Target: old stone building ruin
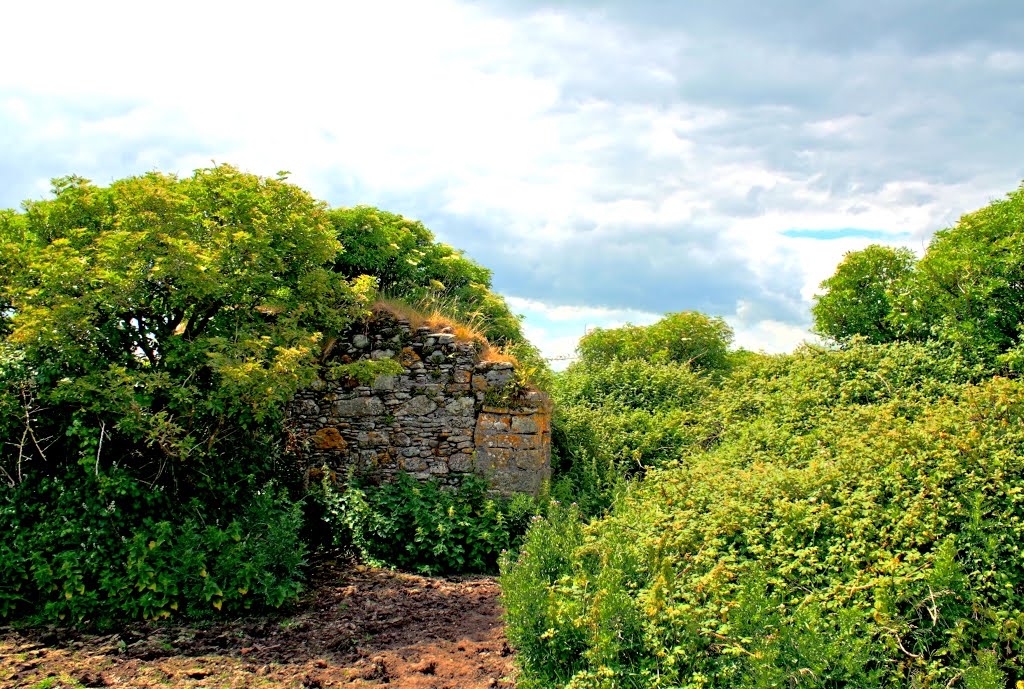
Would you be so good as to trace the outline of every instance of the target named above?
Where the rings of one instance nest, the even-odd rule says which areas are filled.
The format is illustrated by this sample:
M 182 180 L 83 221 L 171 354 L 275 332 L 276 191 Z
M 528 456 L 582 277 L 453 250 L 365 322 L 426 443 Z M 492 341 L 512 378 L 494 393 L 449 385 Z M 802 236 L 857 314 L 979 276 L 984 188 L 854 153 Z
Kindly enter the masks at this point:
M 498 494 L 535 493 L 550 476 L 551 402 L 546 395 L 519 384 L 512 363 L 479 361 L 477 344 L 459 341 L 451 332 L 434 332 L 428 327 L 411 328 L 408 322 L 381 311 L 333 348 L 332 361 L 345 363 L 390 359 L 397 362 L 393 373 L 360 382 L 349 376 L 330 376 L 331 362 L 324 366 L 324 375 L 294 397 L 290 406 L 288 422 L 294 449 L 308 469 L 326 465 L 340 474 L 352 468 L 358 473 L 384 482 L 403 470 L 417 478 L 453 483 L 459 476 L 474 473 L 484 476 Z

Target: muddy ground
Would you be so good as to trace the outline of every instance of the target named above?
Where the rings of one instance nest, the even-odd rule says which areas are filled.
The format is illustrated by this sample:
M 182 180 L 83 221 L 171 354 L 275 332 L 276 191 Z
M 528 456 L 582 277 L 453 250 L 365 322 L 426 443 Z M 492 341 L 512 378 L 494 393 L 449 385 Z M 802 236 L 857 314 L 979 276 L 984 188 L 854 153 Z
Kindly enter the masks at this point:
M 312 571 L 310 590 L 290 614 L 188 624 L 132 625 L 114 634 L 90 635 L 62 629 L 21 630 L 0 629 L 0 687 L 43 689 L 91 687 L 295 687 L 304 689 L 379 686 L 442 689 L 514 688 L 514 669 L 500 614 L 497 582 L 491 577 L 429 578 L 365 567 L 338 560 L 323 559 Z

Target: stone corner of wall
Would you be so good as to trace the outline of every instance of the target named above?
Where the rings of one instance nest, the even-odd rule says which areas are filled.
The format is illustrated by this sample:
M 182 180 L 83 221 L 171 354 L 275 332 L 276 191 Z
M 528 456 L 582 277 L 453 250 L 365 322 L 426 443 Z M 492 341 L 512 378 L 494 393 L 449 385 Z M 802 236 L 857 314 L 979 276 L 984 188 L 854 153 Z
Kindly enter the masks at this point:
M 364 322 L 336 342 L 331 357 L 345 361 L 391 358 L 403 366 L 402 373 L 377 378 L 370 386 L 321 378 L 294 396 L 288 407 L 288 432 L 300 461 L 309 468 L 325 465 L 340 472 L 351 470 L 385 481 L 403 471 L 423 481 L 431 478 L 450 483 L 474 472 L 488 478 L 496 494 L 537 493 L 550 477 L 551 398 L 539 390 L 529 390 L 499 407 L 487 403 L 498 402 L 488 390 L 505 388 L 517 375 L 511 362 L 479 361 L 475 343 L 460 341 L 450 332 L 434 332 L 428 327 L 411 328 L 407 321 L 393 318 Z

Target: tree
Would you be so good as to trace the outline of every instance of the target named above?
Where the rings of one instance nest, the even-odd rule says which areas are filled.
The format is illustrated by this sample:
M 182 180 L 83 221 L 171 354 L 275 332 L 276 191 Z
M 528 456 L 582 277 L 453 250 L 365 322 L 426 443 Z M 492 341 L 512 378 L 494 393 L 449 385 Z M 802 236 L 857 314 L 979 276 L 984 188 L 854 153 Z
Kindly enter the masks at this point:
M 345 250 L 335 259 L 334 268 L 345 276 L 371 275 L 377 279 L 381 293 L 400 297 L 403 301 L 445 311 L 448 315 L 475 322 L 493 344 L 527 346 L 519 318 L 512 313 L 502 297 L 491 290 L 492 273 L 449 245 L 435 241 L 434 235 L 420 222 L 368 206 L 330 210 L 328 216 Z
M 941 230 L 934 235 L 924 256 L 918 264 L 911 279 L 904 283 L 895 298 L 897 322 L 906 336 L 920 338 L 934 337 L 989 355 L 1006 351 L 1020 342 L 1021 328 L 1024 323 L 1024 185 L 1007 197 L 977 211 L 964 215 L 954 227 Z
M 891 319 L 893 289 L 912 273 L 915 261 L 913 253 L 909 249 L 872 245 L 860 251 L 847 253 L 834 274 L 820 284 L 826 293 L 816 296 L 812 312 L 815 322 L 815 330 L 820 334 L 838 341 L 845 341 L 857 334 L 874 343 L 894 341 L 901 330 Z
M 688 311 L 669 314 L 651 326 L 636 326 L 628 324 L 620 328 L 610 329 L 596 328 L 581 339 L 578 348 L 582 364 L 587 365 L 604 365 L 614 360 L 643 359 L 653 362 L 673 362 L 688 365 L 696 369 L 710 371 L 724 368 L 727 363 L 727 350 L 733 338 L 733 330 L 720 318 L 709 317 L 698 312 Z
M 55 439 L 49 449 L 26 445 L 20 434 L 4 438 L 3 458 L 32 456 L 35 469 L 50 473 L 83 461 L 98 472 L 112 463 L 148 482 L 167 482 L 174 493 L 184 496 L 206 489 L 220 495 L 261 479 L 285 404 L 298 386 L 312 379 L 323 334 L 340 331 L 360 313 L 373 282 L 367 278 L 350 281 L 330 267 L 340 248 L 324 205 L 282 179 L 262 178 L 222 166 L 198 171 L 188 179 L 154 173 L 99 187 L 77 176 L 54 180 L 53 200 L 26 203 L 24 213 L 0 218 L 4 241 L 18 250 L 5 260 L 2 300 L 9 318 L 6 346 L 16 348 L 19 365 L 28 369 L 36 396 L 48 408 L 45 435 Z

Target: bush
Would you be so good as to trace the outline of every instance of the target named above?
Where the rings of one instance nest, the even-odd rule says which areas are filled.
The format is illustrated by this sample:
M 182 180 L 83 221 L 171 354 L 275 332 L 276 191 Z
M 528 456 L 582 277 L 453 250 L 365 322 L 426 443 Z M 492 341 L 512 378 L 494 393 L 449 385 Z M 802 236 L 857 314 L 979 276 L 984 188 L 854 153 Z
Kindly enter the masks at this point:
M 693 440 L 690 428 L 693 411 L 715 388 L 714 381 L 685 364 L 670 362 L 654 363 L 640 359 L 611 360 L 605 365 L 576 364 L 558 376 L 552 390 L 555 407 L 553 423 L 553 468 L 556 477 L 552 489 L 553 496 L 567 502 L 577 502 L 584 514 L 591 516 L 604 512 L 610 505 L 614 496 L 650 467 L 660 466 L 677 458 Z
M 143 515 L 167 510 L 166 502 L 160 495 L 146 496 L 136 491 L 134 482 L 115 475 L 80 479 L 84 486 L 47 478 L 23 484 L 0 500 L 0 617 L 24 617 L 29 623 L 69 623 L 107 627 L 127 619 L 159 619 L 176 613 L 203 616 L 219 611 L 279 606 L 297 594 L 304 549 L 298 537 L 301 516 L 297 505 L 271 486 L 257 493 L 236 518 L 220 523 L 206 523 L 197 508 L 181 522 L 159 521 Z M 96 495 L 95 499 L 83 503 L 82 496 Z
M 603 687 L 873 687 L 1006 686 L 1024 675 L 1020 657 L 1024 636 L 1024 568 L 1019 564 L 1024 524 L 1024 381 L 990 377 L 990 371 L 937 345 L 897 343 L 876 346 L 853 342 L 845 350 L 806 348 L 791 356 L 755 357 L 737 368 L 699 403 L 685 403 L 685 441 L 677 460 L 653 469 L 615 501 L 609 514 L 585 526 L 550 520 L 533 525 L 518 556 L 506 559 L 502 574 L 511 639 L 522 663 L 524 686 Z
M 590 365 L 603 365 L 615 360 L 641 359 L 657 363 L 673 362 L 686 365 L 698 370 L 713 371 L 725 368 L 728 362 L 728 347 L 734 336 L 732 329 L 720 318 L 712 318 L 697 312 L 669 313 L 651 326 L 627 326 L 611 329 L 596 328 L 581 338 L 578 349 L 583 363 Z
M 322 515 L 322 525 L 332 533 L 334 545 L 350 548 L 369 562 L 427 574 L 496 573 L 498 557 L 502 551 L 516 547 L 538 505 L 531 496 L 519 495 L 508 499 L 489 496 L 487 483 L 479 477 L 471 476 L 461 480 L 456 487 L 446 487 L 435 481 L 421 482 L 406 474 L 399 474 L 393 482 L 379 485 L 365 484 L 349 476 L 348 485 L 339 490 L 332 484 L 329 472 L 324 472 L 322 483 L 311 497 L 323 505 L 314 511 Z

